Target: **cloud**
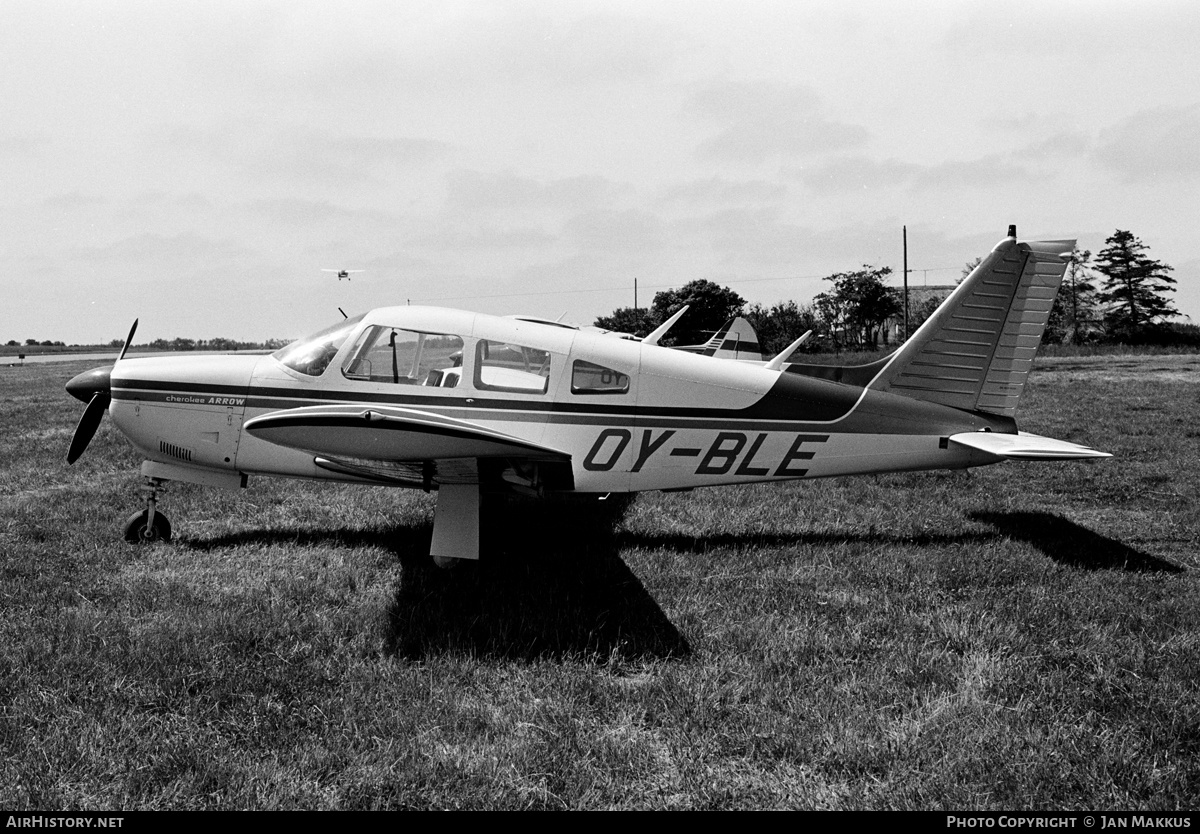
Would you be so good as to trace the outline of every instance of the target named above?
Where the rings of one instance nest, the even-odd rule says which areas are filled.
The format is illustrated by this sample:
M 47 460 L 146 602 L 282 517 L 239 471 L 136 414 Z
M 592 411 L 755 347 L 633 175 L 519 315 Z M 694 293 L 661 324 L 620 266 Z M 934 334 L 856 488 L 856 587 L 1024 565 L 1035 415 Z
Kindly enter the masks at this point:
M 14 157 L 31 155 L 49 146 L 51 142 L 47 135 L 38 133 L 39 134 L 13 134 L 5 136 L 0 136 L 0 155 Z
M 1092 143 L 1089 137 L 1079 131 L 1068 131 L 1058 133 L 1027 145 L 1013 154 L 1018 158 L 1038 161 L 1064 158 L 1077 158 L 1083 156 L 1089 149 Z
M 722 125 L 716 134 L 699 145 L 700 156 L 730 161 L 760 163 L 773 158 L 792 159 L 857 147 L 866 143 L 871 134 L 865 127 L 831 120 L 824 115 L 820 97 L 810 87 L 766 82 L 731 81 L 713 84 L 695 93 L 685 105 L 685 111 Z
M 155 145 L 200 153 L 254 179 L 265 178 L 276 181 L 305 183 L 306 187 L 382 182 L 388 175 L 428 163 L 449 154 L 453 146 L 446 142 L 418 137 L 401 136 L 337 135 L 324 130 L 292 125 L 267 129 L 243 119 L 221 129 L 173 128 L 162 133 Z
M 1022 160 L 1027 156 L 1033 159 L 1050 155 L 1044 147 L 1039 153 L 992 154 L 970 159 L 954 160 L 934 165 L 924 165 L 893 159 L 877 161 L 865 156 L 845 156 L 787 169 L 787 173 L 802 182 L 815 193 L 823 195 L 852 194 L 896 188 L 912 191 L 929 191 L 947 189 L 963 189 L 974 190 L 1025 183 L 1037 175 L 1033 168 Z
M 576 215 L 565 223 L 563 229 L 564 237 L 570 242 L 586 250 L 618 251 L 643 253 L 661 248 L 665 242 L 662 222 L 655 216 L 644 211 L 626 210 L 597 210 Z
M 963 160 L 954 160 L 936 165 L 923 167 L 913 181 L 913 188 L 920 189 L 961 188 L 979 189 L 997 186 L 1009 186 L 1031 180 L 1036 176 L 1032 169 L 1013 161 L 1012 154 L 990 154 L 978 158 Z
M 1101 53 L 1110 61 L 1119 62 L 1123 56 L 1192 49 L 1200 15 L 1195 4 L 1183 2 L 1152 2 L 1132 3 L 1125 0 L 1095 0 L 1086 4 L 1037 0 L 1011 0 L 1006 3 L 953 3 L 947 5 L 949 24 L 944 30 L 942 44 L 974 59 L 991 54 L 1019 57 L 1057 55 L 1073 60 L 1080 54 L 1090 59 Z
M 234 239 L 216 239 L 185 232 L 173 235 L 143 233 L 130 236 L 99 246 L 79 247 L 68 252 L 68 259 L 93 264 L 115 265 L 123 269 L 141 272 L 171 266 L 185 266 L 191 270 L 216 263 L 237 263 L 253 252 Z
M 724 209 L 677 221 L 671 226 L 672 238 L 691 246 L 714 252 L 720 261 L 740 267 L 794 263 L 803 257 L 805 247 L 804 240 L 811 235 L 811 231 L 783 219 L 777 207 L 741 207 Z
M 626 189 L 608 179 L 596 176 L 581 176 L 544 180 L 510 173 L 487 173 L 476 171 L 454 171 L 447 178 L 447 205 L 457 211 L 470 211 L 500 209 L 504 210 L 538 208 L 559 211 L 579 211 L 608 205 Z
M 414 241 L 414 246 L 438 252 L 472 250 L 536 249 L 551 246 L 560 238 L 540 228 L 519 226 L 509 227 L 471 224 L 465 228 L 443 227 Z
M 1141 181 L 1155 183 L 1193 177 L 1200 175 L 1200 108 L 1200 103 L 1180 108 L 1160 107 L 1144 110 L 1101 132 L 1092 156 L 1099 165 L 1119 175 L 1127 182 Z
M 284 89 L 295 89 L 298 95 L 323 99 L 354 97 L 367 92 L 374 100 L 409 101 L 426 95 L 468 90 L 473 94 L 499 86 L 588 87 L 618 83 L 645 83 L 660 76 L 674 61 L 677 37 L 665 24 L 639 14 L 616 14 L 605 9 L 593 12 L 534 2 L 501 4 L 449 3 L 426 7 L 391 3 L 356 4 L 353 14 L 345 14 L 331 6 L 315 4 L 284 14 L 266 34 L 257 65 Z
M 921 166 L 892 159 L 877 161 L 864 156 L 846 156 L 796 168 L 791 173 L 813 191 L 822 194 L 840 193 L 853 191 L 874 190 L 886 187 L 910 184 L 922 176 L 926 169 Z
M 268 220 L 274 224 L 308 227 L 319 225 L 371 226 L 379 228 L 397 223 L 397 216 L 386 212 L 369 209 L 348 209 L 327 200 L 313 200 L 291 197 L 251 200 L 242 207 L 254 217 Z
M 732 180 L 715 176 L 705 179 L 697 179 L 671 185 L 662 189 L 658 199 L 661 204 L 707 205 L 715 204 L 775 202 L 787 196 L 787 188 L 784 184 L 762 180 Z

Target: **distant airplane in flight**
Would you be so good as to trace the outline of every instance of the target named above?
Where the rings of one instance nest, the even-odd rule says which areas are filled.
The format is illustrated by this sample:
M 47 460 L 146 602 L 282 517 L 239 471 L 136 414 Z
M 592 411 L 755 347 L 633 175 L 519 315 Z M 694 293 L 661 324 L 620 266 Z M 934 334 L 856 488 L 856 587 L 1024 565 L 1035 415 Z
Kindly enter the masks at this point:
M 339 281 L 343 278 L 350 280 L 350 275 L 357 273 L 363 272 L 366 270 L 357 269 L 359 270 L 331 269 L 322 269 L 323 272 L 336 273 Z

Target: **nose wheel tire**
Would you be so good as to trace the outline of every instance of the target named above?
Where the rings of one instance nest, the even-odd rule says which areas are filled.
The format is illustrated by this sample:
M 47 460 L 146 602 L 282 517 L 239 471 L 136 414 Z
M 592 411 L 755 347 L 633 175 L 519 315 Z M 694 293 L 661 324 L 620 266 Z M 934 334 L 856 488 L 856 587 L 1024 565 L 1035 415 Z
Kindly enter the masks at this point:
M 171 526 L 167 517 L 161 512 L 154 512 L 153 522 L 149 523 L 149 510 L 143 510 L 131 516 L 125 525 L 124 534 L 125 541 L 135 544 L 148 544 L 158 542 L 168 542 L 171 537 Z

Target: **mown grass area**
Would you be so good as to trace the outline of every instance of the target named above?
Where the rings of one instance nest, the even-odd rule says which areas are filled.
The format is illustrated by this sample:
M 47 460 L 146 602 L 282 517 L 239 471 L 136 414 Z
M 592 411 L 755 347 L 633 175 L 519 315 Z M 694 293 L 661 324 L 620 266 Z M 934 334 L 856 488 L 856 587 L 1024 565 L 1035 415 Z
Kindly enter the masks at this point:
M 172 545 L 135 548 L 119 540 L 122 521 L 138 507 L 138 458 L 106 421 L 83 460 L 69 468 L 62 460 L 81 407 L 61 390 L 80 364 L 0 368 L 5 405 L 0 436 L 0 751 L 0 806 L 11 808 L 483 808 L 1186 809 L 1200 806 L 1200 740 L 1199 357 L 1151 357 L 1039 363 L 1023 403 L 1022 428 L 1112 451 L 1115 460 L 1084 464 L 1005 464 L 965 473 L 920 473 L 639 496 L 614 526 L 604 513 L 557 504 L 498 507 L 483 562 L 444 573 L 429 563 L 432 498 L 416 492 L 259 479 L 239 493 L 174 484 L 160 501 L 176 528 Z

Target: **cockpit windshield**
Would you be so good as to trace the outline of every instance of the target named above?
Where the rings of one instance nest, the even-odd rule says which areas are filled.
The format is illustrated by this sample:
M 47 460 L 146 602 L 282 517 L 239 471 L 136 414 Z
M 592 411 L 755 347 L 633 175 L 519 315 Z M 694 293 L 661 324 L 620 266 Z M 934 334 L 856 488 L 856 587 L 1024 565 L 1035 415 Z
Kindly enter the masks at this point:
M 323 373 L 332 359 L 363 318 L 363 314 L 337 323 L 310 336 L 298 340 L 281 349 L 273 354 L 274 358 L 287 367 L 298 372 L 311 376 L 318 376 Z

